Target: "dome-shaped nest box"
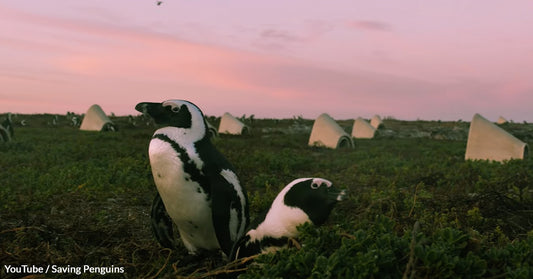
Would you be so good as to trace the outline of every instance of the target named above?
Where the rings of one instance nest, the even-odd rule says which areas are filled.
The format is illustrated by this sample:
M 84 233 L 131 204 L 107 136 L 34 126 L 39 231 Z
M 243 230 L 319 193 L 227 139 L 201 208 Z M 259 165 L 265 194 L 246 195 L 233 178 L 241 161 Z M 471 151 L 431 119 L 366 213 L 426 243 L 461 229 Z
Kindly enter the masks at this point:
M 80 126 L 80 130 L 93 131 L 115 131 L 118 129 L 115 125 L 106 115 L 102 109 L 99 105 L 95 104 L 90 107 L 86 113 Z
M 312 129 L 308 144 L 311 146 L 321 146 L 335 149 L 338 148 L 342 148 L 346 147 L 353 148 L 354 144 L 350 136 L 337 124 L 335 120 L 328 115 L 329 114 L 324 113 L 319 116 L 315 121 Z
M 370 124 L 372 126 L 376 129 L 381 128 L 379 127 L 383 126 L 383 122 L 380 116 L 378 115 L 373 115 L 375 116 L 371 119 Z
M 225 113 L 222 117 L 219 126 L 218 133 L 223 134 L 239 135 L 248 133 L 250 129 L 246 125 L 236 118 L 229 113 Z
M 475 114 L 471 122 L 469 132 L 465 155 L 465 159 L 480 160 L 487 160 L 502 161 L 512 159 L 523 159 L 527 156 L 528 150 L 528 145 L 515 137 L 495 124 L 489 121 L 478 114 Z
M 374 137 L 376 130 L 376 128 L 374 127 L 361 117 L 358 117 L 354 122 L 351 135 L 355 138 L 361 138 L 370 139 Z

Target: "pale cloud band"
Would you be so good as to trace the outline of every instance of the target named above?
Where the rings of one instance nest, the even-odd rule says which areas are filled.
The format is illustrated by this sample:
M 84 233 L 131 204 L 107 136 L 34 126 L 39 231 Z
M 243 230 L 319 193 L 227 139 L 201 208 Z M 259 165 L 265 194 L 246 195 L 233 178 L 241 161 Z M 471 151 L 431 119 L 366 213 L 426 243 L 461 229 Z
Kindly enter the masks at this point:
M 471 113 L 498 110 L 497 114 L 505 114 L 505 110 L 522 115 L 528 111 L 524 104 L 530 102 L 533 86 L 526 76 L 515 69 L 496 76 L 495 67 L 482 67 L 491 64 L 474 56 L 451 53 L 449 46 L 441 43 L 443 39 L 423 43 L 392 23 L 377 20 L 337 19 L 305 19 L 298 27 L 278 25 L 261 25 L 233 34 L 238 42 L 247 42 L 240 47 L 218 41 L 223 37 L 220 32 L 210 41 L 194 41 L 176 33 L 157 31 L 148 26 L 128 25 L 124 19 L 117 24 L 109 23 L 114 14 L 110 12 L 102 21 L 36 13 L 0 6 L 0 23 L 4 26 L 17 26 L 0 36 L 0 52 L 8 58 L 3 60 L 0 76 L 4 91 L 0 105 L 0 110 L 26 113 L 39 112 L 61 113 L 68 111 L 84 112 L 92 103 L 99 103 L 108 110 L 120 114 L 134 114 L 133 104 L 150 96 L 155 99 L 180 98 L 189 99 L 206 108 L 206 114 L 220 115 L 230 109 L 235 115 L 254 114 L 259 117 L 290 117 L 297 114 L 312 118 L 325 111 L 337 118 L 352 118 L 377 114 L 408 118 L 447 119 L 468 118 Z M 532 68 L 533 62 L 519 58 L 518 53 L 506 55 L 525 69 Z M 484 71 L 499 78 L 483 79 Z M 495 47 L 479 52 L 490 54 L 499 49 Z M 205 34 L 218 32 L 205 28 Z M 505 58 L 489 57 L 495 61 Z M 269 45 L 278 49 L 268 49 Z

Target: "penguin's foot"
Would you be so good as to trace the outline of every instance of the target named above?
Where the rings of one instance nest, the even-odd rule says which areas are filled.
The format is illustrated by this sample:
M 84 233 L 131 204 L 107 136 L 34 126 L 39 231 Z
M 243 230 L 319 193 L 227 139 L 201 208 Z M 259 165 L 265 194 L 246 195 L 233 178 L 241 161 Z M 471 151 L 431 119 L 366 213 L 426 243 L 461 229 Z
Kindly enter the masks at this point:
M 219 250 L 209 250 L 201 249 L 194 253 L 190 253 L 182 258 L 177 265 L 185 269 L 193 269 L 201 267 L 211 267 L 217 266 L 225 262 L 223 255 Z

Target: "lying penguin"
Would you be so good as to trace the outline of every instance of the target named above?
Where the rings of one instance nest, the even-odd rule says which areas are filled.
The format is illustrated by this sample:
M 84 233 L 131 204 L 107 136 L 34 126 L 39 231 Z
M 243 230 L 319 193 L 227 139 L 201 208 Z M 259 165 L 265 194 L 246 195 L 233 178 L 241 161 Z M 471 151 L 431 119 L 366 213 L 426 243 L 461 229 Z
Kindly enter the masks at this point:
M 238 259 L 261 253 L 276 251 L 284 246 L 286 246 L 290 238 L 295 238 L 298 234 L 297 226 L 309 222 L 315 225 L 322 225 L 326 220 L 337 201 L 341 201 L 345 195 L 345 191 L 340 191 L 335 188 L 330 181 L 320 178 L 301 178 L 293 181 L 282 189 L 273 202 L 265 217 L 256 222 L 257 225 L 253 225 L 243 237 L 236 242 L 232 251 L 231 259 Z
M 156 123 L 165 126 L 155 131 L 149 146 L 149 157 L 153 176 L 158 192 L 154 200 L 151 213 L 152 225 L 156 237 L 162 246 L 173 248 L 174 244 L 172 222 L 176 223 L 182 242 L 192 255 L 204 250 L 215 250 L 220 249 L 229 257 L 233 245 L 244 233 L 249 221 L 247 194 L 241 185 L 231 165 L 210 142 L 208 128 L 202 112 L 197 106 L 190 102 L 182 100 L 169 100 L 161 103 L 142 102 L 136 105 L 136 110 L 152 117 Z

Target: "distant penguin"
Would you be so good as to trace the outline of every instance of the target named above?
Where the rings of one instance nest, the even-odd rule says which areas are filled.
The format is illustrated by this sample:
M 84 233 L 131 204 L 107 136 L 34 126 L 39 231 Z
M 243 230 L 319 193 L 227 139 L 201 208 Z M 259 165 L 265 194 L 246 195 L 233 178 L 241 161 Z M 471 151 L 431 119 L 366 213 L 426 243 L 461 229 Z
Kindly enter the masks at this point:
M 249 216 L 247 195 L 234 171 L 232 166 L 210 141 L 208 130 L 202 111 L 193 103 L 182 100 L 170 100 L 160 103 L 143 102 L 136 105 L 135 109 L 151 116 L 157 124 L 166 126 L 155 131 L 149 146 L 149 157 L 153 176 L 158 192 L 152 207 L 152 227 L 157 238 L 163 246 L 172 246 L 172 224 L 166 213 L 177 226 L 182 241 L 191 254 L 195 254 L 201 250 L 211 250 L 220 249 L 229 257 L 234 242 L 242 236 L 249 222 Z
M 295 238 L 298 234 L 297 226 L 307 223 L 311 223 L 315 225 L 320 225 L 324 223 L 332 210 L 337 201 L 342 200 L 345 195 L 345 191 L 340 191 L 334 187 L 330 181 L 320 178 L 301 178 L 293 181 L 281 190 L 273 202 L 269 210 L 263 218 L 255 222 L 244 236 L 239 241 L 235 243 L 232 253 L 231 259 L 238 259 L 261 253 L 274 251 L 286 245 L 290 238 Z
M 132 115 L 129 115 L 128 118 L 128 122 L 132 125 L 130 126 L 137 127 L 137 124 L 135 118 L 134 119 Z
M 79 125 L 78 117 L 74 116 L 72 116 L 71 121 L 71 125 L 75 127 L 78 127 Z
M 6 119 L 0 124 L 0 141 L 8 142 L 9 141 L 12 139 L 14 132 L 13 125 L 11 119 L 11 114 L 8 114 Z

